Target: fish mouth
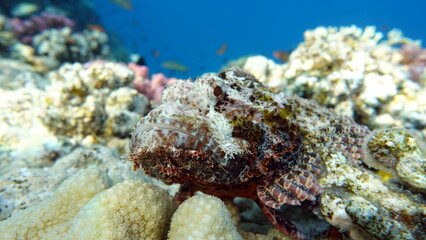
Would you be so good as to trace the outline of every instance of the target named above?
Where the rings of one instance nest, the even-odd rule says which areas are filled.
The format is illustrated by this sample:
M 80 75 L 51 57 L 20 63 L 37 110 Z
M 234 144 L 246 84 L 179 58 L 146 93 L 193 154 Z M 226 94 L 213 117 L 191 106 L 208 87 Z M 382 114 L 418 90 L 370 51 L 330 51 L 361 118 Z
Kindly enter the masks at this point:
M 153 149 L 157 147 L 163 147 L 167 146 L 185 150 L 203 150 L 204 147 L 209 145 L 212 140 L 202 128 L 196 128 L 195 126 L 173 118 L 145 118 L 137 124 L 134 129 L 130 145 L 131 152 L 134 152 L 138 148 L 143 147 L 148 149 Z

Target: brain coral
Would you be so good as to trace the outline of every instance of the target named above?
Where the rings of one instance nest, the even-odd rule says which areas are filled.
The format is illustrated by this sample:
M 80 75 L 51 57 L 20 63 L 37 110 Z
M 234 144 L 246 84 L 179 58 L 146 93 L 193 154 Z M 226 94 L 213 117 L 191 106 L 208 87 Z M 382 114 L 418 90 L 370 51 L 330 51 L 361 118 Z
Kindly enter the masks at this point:
M 171 217 L 175 209 L 171 196 L 165 191 L 151 184 L 140 181 L 133 181 L 129 180 L 118 184 L 107 190 L 99 194 L 83 207 L 72 223 L 70 230 L 66 236 L 72 239 L 101 239 L 105 240 L 110 239 L 124 239 L 128 240 L 133 239 L 164 239 L 167 233 L 170 223 Z
M 156 186 L 140 181 L 134 181 L 128 180 L 117 184 L 107 190 L 109 186 L 109 180 L 101 170 L 91 168 L 79 172 L 64 182 L 52 196 L 38 205 L 16 213 L 10 218 L 0 223 L 0 239 L 91 239 L 165 239 L 175 206 L 171 198 L 166 191 Z
M 73 218 L 86 203 L 97 194 L 109 187 L 107 180 L 101 172 L 95 169 L 91 169 L 82 171 L 65 181 L 51 197 L 38 205 L 16 213 L 10 218 L 4 221 L 0 222 L 0 239 L 57 239 L 57 234 L 66 232 L 70 227 L 69 220 Z
M 196 196 L 190 198 L 181 205 L 173 216 L 170 231 L 168 235 L 169 240 L 181 240 L 185 239 L 189 240 L 206 239 L 210 239 L 237 240 L 242 239 L 236 228 L 232 223 L 231 216 L 224 203 L 219 199 L 215 197 L 206 195 Z

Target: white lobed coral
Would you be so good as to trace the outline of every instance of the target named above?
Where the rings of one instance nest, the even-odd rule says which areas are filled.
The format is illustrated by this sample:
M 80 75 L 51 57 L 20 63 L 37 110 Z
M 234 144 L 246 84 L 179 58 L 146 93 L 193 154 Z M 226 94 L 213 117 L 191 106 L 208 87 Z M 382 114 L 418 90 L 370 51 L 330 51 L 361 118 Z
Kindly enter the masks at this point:
M 95 168 L 80 171 L 65 181 L 54 193 L 51 197 L 32 207 L 18 212 L 8 219 L 0 223 L 0 239 L 6 239 L 101 239 L 164 239 L 167 233 L 171 217 L 175 209 L 171 196 L 164 190 L 154 185 L 140 181 L 127 180 L 109 188 L 111 183 L 106 174 Z
M 43 91 L 39 89 L 30 87 L 28 88 L 23 88 L 15 90 L 6 90 L 0 89 L 0 145 L 5 148 L 10 149 L 19 149 L 32 146 L 34 142 L 42 136 L 45 140 L 51 137 L 46 128 L 44 128 L 40 120 L 37 118 L 39 113 L 37 106 L 39 106 L 44 95 Z
M 216 239 L 229 240 L 235 240 L 242 239 L 241 235 L 238 233 L 237 229 L 232 222 L 230 213 L 223 202 L 219 199 L 215 197 L 206 195 L 201 195 L 199 196 L 194 196 L 187 200 L 180 206 L 173 216 L 168 238 L 170 240 L 194 240 L 201 239 L 212 240 Z
M 165 191 L 154 185 L 139 181 L 133 181 L 129 180 L 118 184 L 96 196 L 85 205 L 70 224 L 73 225 L 65 235 L 66 239 L 124 239 L 128 240 L 133 239 L 164 239 L 167 233 L 170 223 L 171 217 L 175 209 L 175 206 L 170 195 Z
M 69 222 L 88 201 L 96 195 L 109 187 L 107 180 L 98 169 L 89 169 L 79 173 L 64 182 L 52 196 L 38 205 L 28 209 L 18 212 L 8 219 L 4 221 L 0 222 L 0 239 L 57 239 L 57 234 L 65 232 L 71 227 Z
M 6 90 L 10 90 L 19 89 L 23 87 L 28 88 L 39 88 L 41 89 L 45 87 L 47 83 L 47 81 L 43 76 L 36 72 L 36 69 L 32 66 L 21 61 L 3 58 L 0 58 L 0 88 Z
M 218 239 L 225 240 L 229 239 L 234 240 L 242 239 L 247 240 L 288 240 L 292 239 L 288 237 L 279 230 L 275 228 L 270 228 L 267 234 L 255 234 L 250 231 L 244 231 L 240 225 L 240 209 L 230 200 L 223 201 L 216 197 L 200 193 L 200 194 L 192 197 L 185 201 L 176 211 L 173 216 L 171 226 L 168 235 L 168 240 L 178 240 L 183 239 L 187 240 L 194 239 L 199 239 L 214 240 Z M 251 218 L 250 221 L 262 221 L 265 217 L 258 207 L 256 211 L 245 216 L 245 218 Z M 259 233 L 258 227 L 253 227 L 249 229 Z
M 10 154 L 4 154 L 4 159 L 0 158 L 4 163 L 0 166 L 4 167 L 0 173 L 0 197 L 1 201 L 0 210 L 0 221 L 5 219 L 19 210 L 28 208 L 35 205 L 49 197 L 63 180 L 69 178 L 81 169 L 96 168 L 106 172 L 111 184 L 116 184 L 126 180 L 143 180 L 147 182 L 154 182 L 140 171 L 133 172 L 129 163 L 121 160 L 118 151 L 104 146 L 86 147 L 82 146 L 78 147 L 68 142 L 56 145 L 55 142 L 50 142 L 37 151 L 28 151 L 25 155 L 20 152 L 13 152 Z M 35 161 L 31 158 L 41 161 L 43 157 L 48 158 L 49 155 L 57 159 L 50 159 L 50 165 L 46 163 L 48 159 L 43 162 L 40 166 L 33 166 Z M 170 191 L 173 191 L 174 186 L 161 186 Z M 30 163 L 25 161 L 33 161 Z

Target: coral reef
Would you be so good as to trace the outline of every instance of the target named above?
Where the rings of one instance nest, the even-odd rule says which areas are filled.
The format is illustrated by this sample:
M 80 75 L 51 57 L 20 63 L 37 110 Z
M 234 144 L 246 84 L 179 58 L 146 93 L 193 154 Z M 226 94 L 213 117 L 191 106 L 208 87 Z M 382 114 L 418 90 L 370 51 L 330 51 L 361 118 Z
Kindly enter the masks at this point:
M 24 60 L 31 63 L 35 61 L 35 60 L 42 61 L 42 65 L 46 66 L 47 70 L 57 68 L 61 63 L 68 62 L 86 62 L 100 58 L 101 59 L 109 59 L 109 54 L 108 37 L 105 33 L 93 30 L 85 30 L 80 33 L 73 33 L 71 28 L 66 27 L 61 29 L 52 29 L 46 30 L 34 37 L 32 44 L 34 51 L 33 55 L 29 54 L 20 54 L 19 49 L 15 50 L 15 55 L 19 56 Z
M 26 148 L 27 154 L 22 154 L 22 151 L 13 151 L 3 157 L 1 166 L 6 165 L 0 176 L 0 197 L 2 200 L 1 215 L 1 219 L 5 219 L 19 209 L 25 209 L 34 205 L 52 194 L 57 185 L 81 169 L 93 167 L 108 172 L 108 177 L 112 183 L 116 183 L 128 179 L 136 178 L 145 179 L 139 175 L 130 173 L 126 164 L 120 164 L 118 152 L 107 148 L 99 146 L 95 148 L 80 147 L 67 141 L 63 142 L 58 142 L 54 140 L 46 141 L 39 147 L 36 145 L 30 149 Z M 39 160 L 39 165 L 33 158 Z
M 79 172 L 67 180 L 47 199 L 33 207 L 17 213 L 7 220 L 0 222 L 0 239 L 56 239 L 60 238 L 73 239 L 162 239 L 167 233 L 170 220 L 175 208 L 171 198 L 167 192 L 154 185 L 138 181 L 124 181 L 110 188 L 110 184 L 106 175 L 97 169 L 87 169 Z
M 98 14 L 95 10 L 93 4 L 87 1 L 83 0 L 45 0 L 41 1 L 23 0 L 16 0 L 12 1 L 4 1 L 0 2 L 0 13 L 4 14 L 8 17 L 26 17 L 32 14 L 39 14 L 45 12 L 52 14 L 64 15 L 68 17 L 72 16 L 76 26 L 77 30 L 81 30 L 87 23 L 98 24 L 100 22 Z
M 46 73 L 51 70 L 55 69 L 63 63 L 68 62 L 80 62 L 84 63 L 98 59 L 104 59 L 106 60 L 112 58 L 109 48 L 108 41 L 108 37 L 106 33 L 93 30 L 86 30 L 77 33 L 73 33 L 71 28 L 65 27 L 61 29 L 49 29 L 35 35 L 31 45 L 24 44 L 20 42 L 15 43 L 10 46 L 10 51 L 7 51 L 11 57 L 27 63 L 33 66 L 35 70 L 41 73 Z
M 75 61 L 80 62 L 87 62 L 99 58 L 103 59 L 108 58 L 109 48 L 106 44 L 108 40 L 106 33 L 94 30 L 85 30 L 80 33 L 72 33 L 71 28 L 64 28 L 60 30 L 54 29 L 45 31 L 34 37 L 33 45 L 38 55 L 50 57 L 62 62 L 71 62 Z
M 100 164 L 110 173 L 115 173 L 120 160 L 118 153 L 113 150 L 106 151 L 99 147 L 94 153 L 83 146 L 100 143 L 123 153 L 127 151 L 128 139 L 131 125 L 138 120 L 145 110 L 148 101 L 131 87 L 133 76 L 132 71 L 124 65 L 106 62 L 93 64 L 86 68 L 80 64 L 66 65 L 58 71 L 53 71 L 47 79 L 32 71 L 30 66 L 19 62 L 2 60 L 1 63 L 4 82 L 0 91 L 0 196 L 2 208 L 0 212 L 0 219 L 5 219 L 18 209 L 24 209 L 37 203 L 49 195 L 57 184 L 63 179 L 74 173 L 76 169 L 83 168 L 89 165 Z M 122 170 L 112 179 L 121 179 L 120 175 L 127 176 Z M 90 113 L 93 118 L 100 120 L 91 124 Z M 123 169 L 130 169 L 130 166 L 122 166 Z M 85 108 L 90 105 L 95 107 Z
M 178 209 L 173 215 L 168 238 L 169 240 L 192 239 L 230 239 L 259 240 L 291 240 L 287 237 L 282 233 L 273 227 L 263 234 L 256 234 L 252 232 L 245 231 L 241 228 L 240 219 L 240 210 L 232 201 L 228 200 L 223 201 L 215 197 L 200 193 L 190 198 L 180 205 Z M 260 209 L 258 209 L 260 212 L 255 211 L 245 216 L 251 218 L 251 222 L 263 217 Z
M 163 74 L 161 73 L 153 74 L 150 80 L 149 78 L 149 70 L 146 66 L 140 65 L 133 63 L 128 63 L 128 67 L 133 70 L 134 74 L 135 74 L 135 78 L 133 82 L 133 86 L 137 91 L 141 93 L 145 96 L 150 100 L 154 100 L 156 105 L 161 104 L 161 97 L 165 87 L 179 80 L 175 78 L 168 78 Z
M 0 89 L 0 149 L 9 150 L 16 150 L 30 148 L 34 146 L 34 143 L 39 143 L 42 139 L 47 141 L 53 138 L 42 125 L 38 117 L 39 115 L 39 107 L 42 103 L 40 101 L 45 93 L 40 89 L 30 87 L 18 89 L 12 90 Z M 35 76 L 29 73 L 22 72 L 24 79 L 26 75 L 28 77 Z M 10 80 L 6 76 L 5 81 Z M 29 158 L 34 160 L 36 158 Z
M 41 9 L 41 13 L 24 18 L 10 18 L 10 12 L 6 10 L 5 15 L 0 15 L 0 51 L 1 56 L 16 59 L 27 63 L 33 66 L 35 70 L 41 73 L 46 73 L 57 68 L 63 63 L 68 62 L 72 63 L 77 62 L 83 63 L 99 59 L 107 60 L 118 59 L 122 61 L 128 61 L 128 54 L 121 44 L 116 38 L 112 37 L 113 41 L 109 42 L 109 35 L 99 25 L 96 15 L 93 11 L 92 6 L 88 6 L 86 1 L 65 1 L 55 2 L 47 1 L 32 3 L 17 1 L 13 3 L 5 5 L 19 9 L 25 12 L 25 8 L 29 7 Z M 67 15 L 68 10 L 72 11 L 77 10 L 79 13 L 75 15 Z M 81 20 L 94 17 L 93 21 L 88 22 Z M 61 8 L 65 6 L 69 7 L 65 10 Z M 3 4 L 4 3 L 0 3 L 0 11 Z M 113 47 L 113 51 L 110 51 L 110 47 Z M 87 15 L 82 14 L 87 11 Z
M 100 63 L 92 63 L 88 68 L 84 68 L 82 64 L 64 65 L 59 70 L 49 74 L 49 79 L 53 83 L 46 88 L 46 95 L 42 102 L 42 122 L 56 135 L 61 135 L 80 139 L 89 138 L 93 138 L 95 142 L 100 140 L 105 136 L 123 138 L 127 137 L 130 131 L 129 127 L 144 113 L 147 106 L 147 100 L 140 94 L 130 86 L 134 76 L 132 71 L 124 65 L 110 62 Z
M 425 226 L 421 223 L 425 217 L 425 213 L 426 207 L 424 198 L 409 191 L 401 192 L 399 184 L 384 183 L 379 176 L 360 166 L 348 164 L 347 159 L 343 156 L 339 154 L 333 154 L 324 159 L 327 171 L 327 175 L 319 181 L 323 191 L 320 200 L 321 216 L 325 218 L 328 222 L 338 228 L 343 232 L 348 232 L 350 237 L 354 239 L 423 239 L 425 236 Z
M 12 32 L 6 30 L 6 26 L 7 20 L 6 16 L 0 14 L 0 56 L 3 56 L 7 54 L 8 50 L 8 48 L 16 42 L 16 40 Z
M 16 37 L 22 42 L 26 44 L 31 44 L 34 36 L 48 29 L 54 28 L 58 29 L 66 27 L 72 28 L 76 27 L 74 21 L 63 15 L 45 12 L 39 15 L 33 15 L 30 19 L 24 20 L 17 18 L 9 19 L 8 26 Z
M 378 239 L 385 237 L 396 239 L 401 236 L 411 239 L 424 239 L 425 226 L 420 225 L 425 216 L 424 198 L 420 195 L 415 195 L 416 189 L 423 189 L 422 183 L 425 177 L 424 157 L 416 145 L 416 141 L 405 132 L 395 130 L 370 132 L 368 128 L 358 125 L 352 120 L 304 99 L 271 93 L 252 76 L 238 69 L 233 68 L 218 74 L 206 74 L 196 79 L 194 83 L 180 81 L 168 87 L 163 94 L 162 104 L 140 120 L 134 127 L 130 144 L 131 152 L 129 159 L 136 169 L 141 168 L 149 175 L 160 179 L 167 183 L 182 183 L 180 191 L 174 198 L 178 201 L 183 201 L 197 190 L 220 197 L 244 197 L 256 200 L 271 222 L 284 233 L 295 239 L 306 239 L 319 237 L 328 230 L 327 224 L 321 231 L 317 228 L 307 231 L 300 226 L 300 220 L 288 219 L 278 209 L 283 205 L 298 205 L 330 223 L 352 237 L 357 234 Z M 389 167 L 394 167 L 401 180 L 387 184 L 383 183 L 380 176 L 366 168 L 360 161 L 383 163 L 390 160 Z M 413 192 L 400 192 L 398 184 L 403 184 Z M 404 235 L 397 235 L 397 229 L 401 230 Z
M 165 87 L 179 80 L 175 78 L 167 78 L 164 74 L 160 73 L 157 73 L 152 75 L 151 79 L 146 78 L 140 79 L 136 79 L 133 83 L 134 88 L 139 92 L 146 96 L 149 100 L 154 100 L 156 104 L 161 104 L 161 97 Z
M 416 141 L 406 130 L 400 129 L 387 129 L 383 130 L 376 130 L 372 133 L 368 142 L 365 147 L 368 154 L 364 161 L 366 163 L 371 167 L 387 172 L 391 173 L 405 183 L 426 192 L 426 158 L 422 153 Z
M 181 205 L 173 216 L 172 222 L 168 236 L 168 240 L 199 239 L 213 239 L 236 240 L 241 240 L 243 239 L 238 232 L 237 229 L 232 222 L 230 213 L 227 209 L 224 203 L 217 198 L 207 195 L 202 196 L 195 196 L 187 200 Z
M 70 226 L 68 223 L 88 201 L 96 195 L 109 187 L 107 180 L 104 176 L 102 176 L 100 171 L 92 169 L 84 171 L 76 175 L 64 182 L 50 198 L 33 208 L 18 212 L 12 217 L 5 221 L 0 222 L 0 238 L 3 239 L 56 239 L 58 234 L 66 232 Z
M 426 49 L 422 49 L 419 45 L 413 44 L 404 44 L 401 49 L 400 52 L 403 56 L 402 63 L 407 66 L 410 73 L 410 78 L 416 82 L 420 82 L 422 78 L 426 78 L 425 74 L 426 62 Z M 424 87 L 426 82 L 422 82 Z
M 170 195 L 165 191 L 154 185 L 139 181 L 124 181 L 99 194 L 87 203 L 76 216 L 72 222 L 69 231 L 65 236 L 70 239 L 156 239 L 165 239 L 170 225 L 170 221 L 175 208 L 175 206 Z
M 402 55 L 409 50 L 400 50 L 394 46 L 398 44 L 415 45 L 419 43 L 403 37 L 401 32 L 395 30 L 388 32 L 388 39 L 381 41 L 383 35 L 372 27 L 362 29 L 352 26 L 350 27 L 330 28 L 320 27 L 313 30 L 306 31 L 304 35 L 305 40 L 291 53 L 287 63 L 279 65 L 263 57 L 251 57 L 246 60 L 243 68 L 251 73 L 262 82 L 275 91 L 282 91 L 288 95 L 298 95 L 305 98 L 312 99 L 325 106 L 330 107 L 341 113 L 373 128 L 380 126 L 401 127 L 419 130 L 423 136 L 426 136 L 426 102 L 424 97 L 424 87 L 411 80 L 406 58 Z M 413 61 L 413 65 L 421 62 L 420 59 Z
M 49 0 L 33 4 L 33 12 L 54 11 L 22 21 L 6 20 L 13 12 L 6 11 L 0 17 L 0 55 L 14 59 L 0 59 L 0 239 L 220 239 L 272 240 L 281 239 L 426 239 L 426 160 L 423 142 L 426 138 L 426 76 L 424 52 L 419 43 L 406 38 L 398 31 L 390 31 L 386 40 L 372 27 L 319 28 L 305 32 L 305 40 L 291 54 L 287 63 L 279 65 L 261 56 L 248 57 L 236 63 L 254 74 L 258 78 L 235 68 L 216 74 L 203 75 L 194 81 L 178 81 L 160 74 L 149 75 L 147 66 L 109 62 L 111 56 L 107 34 L 101 30 L 87 30 L 87 1 L 64 1 Z M 0 2 L 0 8 L 16 9 L 16 15 L 23 0 Z M 71 15 L 55 6 L 69 6 L 70 13 L 79 9 L 82 13 Z M 335 110 L 328 110 L 315 103 L 292 95 L 313 99 Z M 37 22 L 43 23 L 30 31 L 25 28 Z M 76 17 L 74 25 L 66 16 Z M 372 131 L 354 121 L 371 126 Z
M 27 63 L 33 66 L 35 70 L 41 73 L 45 73 L 56 68 L 66 62 L 80 62 L 82 63 L 99 59 L 108 60 L 116 57 L 114 52 L 110 52 L 109 37 L 106 33 L 95 28 L 91 30 L 88 24 L 88 29 L 82 28 L 75 28 L 75 22 L 64 15 L 49 12 L 45 12 L 40 15 L 34 16 L 26 20 L 22 20 L 18 18 L 8 19 L 3 15 L 0 15 L 0 45 L 1 55 L 5 57 L 10 57 Z M 116 50 L 123 49 L 115 43 L 114 46 Z M 119 55 L 127 56 L 127 52 L 123 52 Z M 124 60 L 128 61 L 126 56 Z
M 34 67 L 28 64 L 23 63 L 19 61 L 11 59 L 2 58 L 0 61 L 0 88 L 6 90 L 11 90 L 18 89 L 24 87 L 32 87 L 41 89 L 45 87 L 48 83 L 46 79 L 36 71 Z

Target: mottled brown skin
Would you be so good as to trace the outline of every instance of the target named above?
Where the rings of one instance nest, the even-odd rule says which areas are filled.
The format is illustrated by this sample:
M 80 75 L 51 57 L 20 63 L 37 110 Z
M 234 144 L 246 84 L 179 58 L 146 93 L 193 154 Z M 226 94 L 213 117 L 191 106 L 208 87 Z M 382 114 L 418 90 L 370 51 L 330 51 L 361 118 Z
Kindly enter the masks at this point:
M 280 216 L 278 210 L 283 204 L 300 205 L 304 200 L 315 201 L 321 189 L 317 180 L 321 173 L 321 158 L 326 154 L 340 152 L 350 160 L 362 159 L 362 146 L 365 137 L 370 132 L 367 128 L 356 124 L 353 120 L 339 115 L 312 102 L 296 97 L 287 97 L 272 94 L 251 75 L 234 68 L 216 75 L 205 75 L 196 80 L 193 85 L 187 83 L 171 87 L 163 98 L 163 104 L 152 111 L 135 126 L 132 136 L 130 161 L 134 162 L 134 169 L 141 168 L 148 174 L 160 179 L 167 183 L 182 183 L 182 192 L 175 197 L 181 202 L 197 191 L 221 197 L 244 197 L 256 200 L 273 224 L 293 239 L 308 239 L 296 225 Z M 217 137 L 217 118 L 211 118 L 212 114 L 224 118 L 233 131 L 225 137 L 241 150 L 226 159 L 226 140 Z M 204 105 L 203 99 L 209 99 Z

